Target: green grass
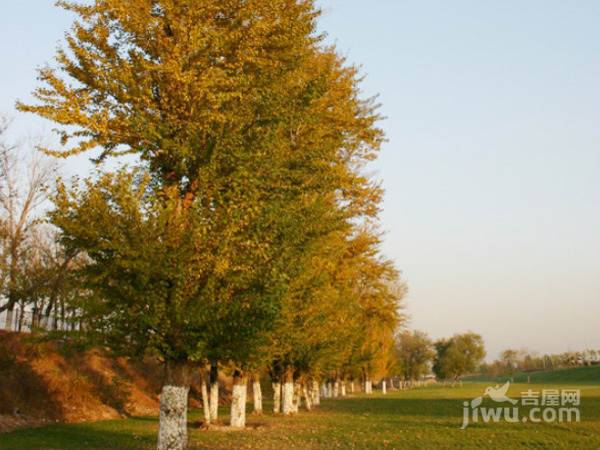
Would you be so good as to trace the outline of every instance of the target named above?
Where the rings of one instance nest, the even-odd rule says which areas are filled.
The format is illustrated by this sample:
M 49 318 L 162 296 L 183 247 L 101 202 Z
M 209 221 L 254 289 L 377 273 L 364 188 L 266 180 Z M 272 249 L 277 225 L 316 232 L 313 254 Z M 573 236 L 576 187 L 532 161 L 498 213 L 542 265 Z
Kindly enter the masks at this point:
M 528 376 L 531 383 L 553 384 L 600 384 L 600 364 L 593 366 L 588 366 L 572 368 L 559 369 L 551 371 L 522 372 L 516 373 L 513 377 L 515 383 L 524 383 L 528 381 Z M 510 379 L 511 377 L 505 376 L 495 377 L 491 376 L 476 375 L 464 378 L 468 381 L 491 382 L 501 382 Z
M 541 424 L 520 423 L 477 424 L 460 431 L 463 402 L 481 395 L 487 383 L 465 383 L 462 387 L 455 388 L 436 386 L 404 392 L 396 392 L 386 395 L 376 394 L 370 397 L 361 396 L 325 401 L 318 410 L 289 418 L 266 415 L 262 417 L 249 416 L 248 423 L 254 428 L 243 431 L 205 431 L 190 427 L 190 448 L 195 449 L 324 449 L 479 449 L 483 448 L 516 449 L 600 449 L 600 385 L 570 385 L 569 388 L 580 388 L 582 393 L 581 422 Z M 58 425 L 9 433 L 0 436 L 0 450 L 100 449 L 154 449 L 157 424 L 156 418 L 135 418 L 124 420 L 68 425 Z M 520 392 L 530 389 L 532 385 L 512 385 L 509 395 L 518 396 Z M 190 423 L 201 420 L 201 413 L 195 410 L 190 416 Z M 536 390 L 557 387 L 553 385 L 533 385 Z

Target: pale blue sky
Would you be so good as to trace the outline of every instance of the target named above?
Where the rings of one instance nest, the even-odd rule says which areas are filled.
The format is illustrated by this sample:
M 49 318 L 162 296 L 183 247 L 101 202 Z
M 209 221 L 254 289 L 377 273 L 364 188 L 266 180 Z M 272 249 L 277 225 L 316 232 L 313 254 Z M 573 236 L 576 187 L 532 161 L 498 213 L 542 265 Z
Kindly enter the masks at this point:
M 348 60 L 364 65 L 366 93 L 380 93 L 389 141 L 375 167 L 387 190 L 382 224 L 388 232 L 384 251 L 396 261 L 410 287 L 408 306 L 412 325 L 437 338 L 469 329 L 483 334 L 492 358 L 504 347 L 525 347 L 542 352 L 600 347 L 600 88 L 600 2 L 593 0 L 430 1 L 426 0 L 321 0 L 325 15 L 320 24 Z M 71 21 L 65 13 L 53 7 L 53 0 L 22 0 L 5 2 L 0 20 L 0 112 L 15 116 L 15 134 L 47 132 L 52 125 L 13 112 L 15 98 L 27 99 L 35 83 L 35 66 L 51 60 L 54 48 Z M 65 170 L 71 173 L 84 170 L 83 161 L 69 162 Z

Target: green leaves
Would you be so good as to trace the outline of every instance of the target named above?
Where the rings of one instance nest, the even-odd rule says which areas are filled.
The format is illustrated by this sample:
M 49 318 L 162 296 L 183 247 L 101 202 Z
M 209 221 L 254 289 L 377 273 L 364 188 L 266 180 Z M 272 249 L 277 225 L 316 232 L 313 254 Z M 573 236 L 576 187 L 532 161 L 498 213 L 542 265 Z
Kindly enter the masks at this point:
M 446 379 L 457 379 L 462 376 L 475 371 L 485 356 L 485 350 L 483 340 L 481 336 L 471 332 L 461 334 L 457 334 L 450 338 L 437 341 L 434 345 L 436 350 L 437 355 L 433 367 L 433 371 L 439 378 Z
M 131 152 L 141 161 L 143 169 L 102 174 L 81 184 L 59 186 L 51 219 L 62 232 L 62 243 L 72 252 L 83 252 L 88 260 L 79 275 L 89 294 L 80 307 L 91 330 L 120 352 L 155 353 L 166 359 L 197 360 L 208 356 L 231 360 L 240 365 L 254 365 L 276 354 L 310 369 L 386 358 L 394 330 L 400 319 L 397 309 L 400 295 L 390 288 L 398 277 L 390 263 L 379 256 L 376 222 L 382 188 L 362 172 L 366 163 L 375 157 L 383 138 L 375 102 L 361 99 L 358 71 L 323 42 L 315 27 L 319 12 L 312 0 L 195 1 L 191 0 L 97 0 L 90 3 L 58 2 L 79 17 L 56 56 L 56 67 L 40 70 L 41 87 L 34 92 L 37 104 L 18 104 L 20 110 L 36 113 L 59 124 L 62 148 L 47 150 L 56 156 L 67 156 L 101 148 L 100 159 Z

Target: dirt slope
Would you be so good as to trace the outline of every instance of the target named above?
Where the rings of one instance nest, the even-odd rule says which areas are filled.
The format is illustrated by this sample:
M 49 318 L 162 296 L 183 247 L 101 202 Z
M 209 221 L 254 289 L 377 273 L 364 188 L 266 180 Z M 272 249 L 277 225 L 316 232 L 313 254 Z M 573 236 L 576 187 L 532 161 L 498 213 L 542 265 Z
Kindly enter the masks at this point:
M 18 427 L 44 424 L 50 422 L 75 422 L 116 418 L 131 415 L 149 415 L 158 413 L 158 395 L 163 372 L 159 364 L 153 361 L 137 363 L 121 358 L 115 359 L 98 350 L 76 352 L 59 343 L 35 343 L 30 336 L 12 333 L 0 332 L 0 432 Z M 198 391 L 193 385 L 190 398 L 190 407 L 200 407 Z

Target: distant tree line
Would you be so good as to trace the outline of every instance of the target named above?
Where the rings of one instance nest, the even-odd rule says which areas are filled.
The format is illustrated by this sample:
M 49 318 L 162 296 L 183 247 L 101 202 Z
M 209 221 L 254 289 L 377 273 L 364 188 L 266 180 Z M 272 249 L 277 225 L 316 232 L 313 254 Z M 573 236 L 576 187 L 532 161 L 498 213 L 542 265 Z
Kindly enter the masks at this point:
M 494 376 L 512 376 L 519 372 L 525 372 L 551 370 L 563 368 L 568 368 L 600 364 L 600 350 L 589 349 L 581 351 L 572 351 L 555 354 L 540 354 L 526 350 L 506 349 L 501 353 L 500 358 L 490 363 L 486 363 L 482 364 L 480 369 L 482 374 Z

